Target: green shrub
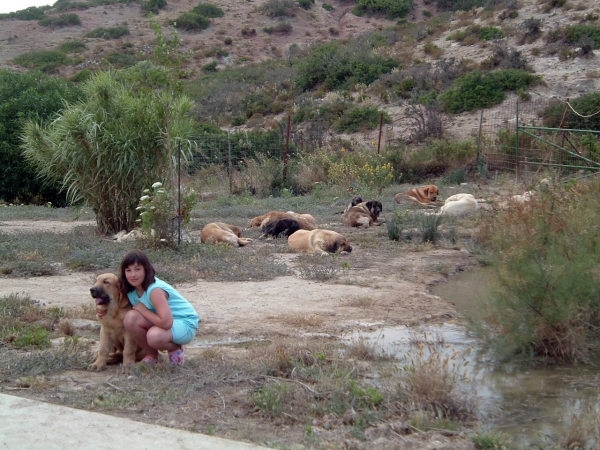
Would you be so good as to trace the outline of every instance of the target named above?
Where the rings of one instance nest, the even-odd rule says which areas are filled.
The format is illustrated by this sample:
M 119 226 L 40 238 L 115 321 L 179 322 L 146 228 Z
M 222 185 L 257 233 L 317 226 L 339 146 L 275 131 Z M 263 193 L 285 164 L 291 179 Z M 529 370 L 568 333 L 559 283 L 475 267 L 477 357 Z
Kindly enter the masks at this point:
M 192 9 L 192 12 L 204 16 L 208 18 L 218 18 L 224 16 L 224 11 L 219 7 L 211 3 L 201 3 Z
M 594 92 L 592 93 L 583 95 L 574 99 L 570 100 L 570 104 L 577 113 L 573 113 L 565 103 L 557 101 L 552 103 L 540 113 L 545 127 L 556 128 L 560 127 L 563 116 L 566 109 L 567 113 L 563 128 L 596 130 L 600 128 L 600 117 L 594 114 L 600 110 L 600 92 Z
M 292 30 L 292 25 L 288 22 L 281 22 L 271 27 L 267 27 L 263 28 L 263 32 L 264 31 L 268 34 L 277 33 L 286 34 L 291 32 Z
M 82 42 L 78 40 L 73 40 L 62 44 L 59 48 L 60 51 L 64 53 L 78 53 L 86 49 L 86 45 Z
M 141 9 L 145 14 L 149 13 L 158 14 L 160 10 L 164 8 L 168 5 L 166 0 L 148 0 L 141 3 Z
M 65 194 L 60 192 L 58 185 L 44 182 L 38 178 L 35 169 L 23 158 L 20 147 L 20 139 L 22 120 L 32 117 L 38 117 L 42 120 L 50 120 L 55 112 L 62 109 L 64 101 L 73 102 L 80 98 L 81 92 L 74 84 L 59 77 L 49 77 L 38 72 L 16 73 L 0 69 L 0 140 L 0 199 L 9 202 L 20 202 L 44 204 L 48 201 L 57 206 L 66 206 Z
M 600 307 L 598 292 L 599 273 L 588 269 L 597 266 L 600 261 L 600 248 L 597 244 L 599 234 L 597 217 L 600 212 L 600 201 L 597 194 L 600 184 L 596 181 L 572 185 L 567 189 L 558 188 L 536 194 L 535 198 L 524 204 L 514 204 L 485 225 L 487 246 L 493 251 L 497 282 L 485 316 L 486 334 L 498 352 L 507 357 L 530 357 L 537 356 L 563 362 L 587 361 L 591 354 L 592 345 L 600 336 Z
M 300 7 L 306 10 L 310 10 L 312 6 L 315 2 L 315 0 L 298 0 L 297 3 Z
M 15 63 L 23 67 L 30 69 L 36 69 L 46 73 L 55 73 L 59 66 L 68 64 L 70 61 L 69 57 L 62 52 L 54 50 L 42 50 L 38 51 L 28 52 L 20 55 L 14 59 Z
M 9 19 L 14 19 L 26 21 L 33 20 L 39 20 L 43 18 L 45 11 L 52 8 L 50 5 L 38 7 L 33 6 L 18 11 L 5 14 L 0 14 L 0 20 Z
M 290 17 L 295 17 L 296 2 L 293 0 L 267 0 L 259 9 L 266 15 L 270 17 L 281 17 L 285 16 Z
M 218 66 L 218 62 L 214 60 L 202 66 L 202 70 L 205 72 L 216 72 L 218 71 L 217 64 Z
M 111 27 L 109 28 L 99 27 L 85 34 L 85 37 L 92 38 L 116 39 L 118 39 L 126 35 L 130 35 L 130 30 L 125 27 Z
M 70 26 L 81 25 L 81 21 L 78 15 L 74 13 L 70 13 L 66 14 L 62 14 L 57 17 L 55 16 L 45 16 L 37 22 L 42 26 L 53 27 L 65 27 Z
M 335 8 L 332 6 L 326 3 L 323 3 L 322 6 L 323 10 L 324 8 L 325 10 L 330 12 L 334 10 Z
M 600 26 L 596 25 L 589 25 L 577 24 L 575 25 L 571 25 L 565 28 L 563 32 L 564 36 L 566 42 L 573 45 L 579 45 L 583 38 L 586 37 L 590 38 L 593 42 L 593 49 L 600 49 Z
M 490 26 L 484 26 L 486 27 L 481 27 L 478 33 L 478 37 L 482 40 L 489 40 L 500 39 L 504 37 L 504 34 L 502 30 L 496 27 Z
M 516 91 L 521 88 L 525 88 L 533 84 L 541 83 L 541 77 L 516 69 L 507 69 L 489 73 L 477 71 L 464 75 L 455 80 L 452 87 L 443 93 L 439 98 L 446 112 L 455 113 L 459 113 L 465 111 L 472 111 L 481 108 L 486 108 L 501 103 L 505 97 L 505 91 Z
M 301 90 L 309 90 L 321 85 L 327 90 L 345 89 L 358 83 L 369 85 L 378 79 L 380 75 L 391 71 L 398 64 L 391 58 L 385 58 L 372 52 L 372 47 L 367 43 L 358 42 L 354 45 L 343 45 L 336 40 L 317 47 L 305 58 L 299 62 L 296 83 Z
M 357 5 L 352 9 L 353 14 L 360 16 L 367 14 L 384 14 L 390 20 L 403 17 L 409 13 L 413 4 L 412 0 L 357 0 Z
M 484 6 L 484 0 L 436 0 L 437 7 L 439 11 L 468 11 L 475 7 L 479 7 Z
M 197 13 L 192 11 L 181 14 L 178 18 L 173 21 L 173 25 L 177 28 L 190 31 L 194 31 L 207 29 L 210 25 L 210 20 L 206 17 Z
M 333 123 L 334 130 L 340 133 L 354 133 L 363 130 L 370 130 L 375 129 L 379 126 L 382 113 L 383 117 L 384 123 L 393 123 L 388 113 L 380 111 L 377 107 L 363 106 L 358 106 L 345 110 L 339 119 Z
M 87 80 L 93 73 L 93 71 L 88 69 L 84 69 L 73 75 L 69 80 L 76 83 L 80 83 Z
M 113 67 L 118 68 L 124 68 L 133 66 L 139 62 L 138 57 L 132 52 L 114 51 L 107 55 L 106 59 Z

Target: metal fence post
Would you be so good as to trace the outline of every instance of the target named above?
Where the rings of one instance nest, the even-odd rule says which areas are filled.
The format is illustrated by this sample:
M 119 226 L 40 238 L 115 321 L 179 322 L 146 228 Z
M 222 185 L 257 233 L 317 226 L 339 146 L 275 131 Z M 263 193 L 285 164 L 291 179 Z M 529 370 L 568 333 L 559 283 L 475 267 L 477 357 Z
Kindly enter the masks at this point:
M 378 155 L 380 154 L 380 150 L 382 134 L 383 118 L 384 117 L 383 113 L 381 113 L 380 118 L 379 133 L 378 140 L 378 144 L 377 151 Z
M 288 114 L 287 121 L 286 140 L 284 156 L 283 163 L 283 185 L 285 186 L 287 175 L 288 154 L 289 150 L 290 131 L 291 123 L 291 116 L 289 115 Z
M 228 158 L 229 184 L 230 194 L 234 193 L 233 192 L 233 175 L 232 168 L 231 147 L 231 133 L 229 129 L 227 130 L 228 140 Z

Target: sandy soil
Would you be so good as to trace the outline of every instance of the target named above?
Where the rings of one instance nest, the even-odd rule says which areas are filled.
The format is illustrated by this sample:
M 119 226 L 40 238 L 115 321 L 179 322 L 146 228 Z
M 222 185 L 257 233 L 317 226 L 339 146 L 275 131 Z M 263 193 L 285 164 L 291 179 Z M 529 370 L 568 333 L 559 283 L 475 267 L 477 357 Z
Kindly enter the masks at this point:
M 422 252 L 406 253 L 383 260 L 374 258 L 373 263 L 366 269 L 349 269 L 333 282 L 316 282 L 303 279 L 298 276 L 287 276 L 261 282 L 209 282 L 201 280 L 177 285 L 178 290 L 192 303 L 201 316 L 202 322 L 197 339 L 226 339 L 244 337 L 295 336 L 315 333 L 314 325 L 303 330 L 303 322 L 319 322 L 318 333 L 334 335 L 351 330 L 368 329 L 376 325 L 412 325 L 429 321 L 439 322 L 458 317 L 454 306 L 429 292 L 429 286 L 447 280 L 447 274 L 466 269 L 475 263 L 467 252 L 453 249 L 436 249 Z M 93 273 L 66 272 L 56 276 L 21 279 L 0 278 L 0 296 L 21 293 L 48 306 L 70 308 L 92 303 L 89 290 L 95 278 Z M 31 221 L 12 221 L 0 223 L 2 231 L 43 229 L 55 231 L 66 231 L 85 222 Z M 276 254 L 275 256 L 294 269 L 295 254 Z M 445 271 L 435 271 L 433 267 L 444 267 Z M 369 308 L 359 307 L 368 300 Z

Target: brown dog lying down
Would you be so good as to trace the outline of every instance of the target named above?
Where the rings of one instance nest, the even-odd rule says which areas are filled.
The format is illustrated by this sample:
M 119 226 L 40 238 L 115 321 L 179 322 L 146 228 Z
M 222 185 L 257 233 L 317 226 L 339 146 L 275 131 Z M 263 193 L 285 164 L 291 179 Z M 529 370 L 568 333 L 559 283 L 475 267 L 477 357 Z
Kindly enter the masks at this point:
M 201 242 L 209 244 L 224 243 L 236 247 L 244 246 L 252 242 L 252 239 L 241 237 L 242 229 L 234 225 L 218 222 L 213 222 L 206 225 L 201 232 Z
M 439 194 L 439 190 L 437 186 L 433 185 L 429 185 L 421 187 L 415 188 L 405 192 L 399 193 L 394 196 L 394 201 L 398 203 L 403 203 L 407 201 L 413 202 L 420 205 L 434 207 L 432 206 L 436 206 L 431 203 L 435 203 Z
M 311 214 L 299 214 L 292 211 L 284 212 L 272 211 L 256 217 L 251 220 L 249 228 L 258 227 L 263 228 L 275 221 L 283 219 L 293 219 L 297 221 L 301 229 L 308 230 L 312 230 L 316 229 L 316 220 Z
M 353 206 L 347 205 L 350 207 L 345 211 L 342 223 L 346 226 L 357 227 L 362 227 L 366 228 L 372 225 L 380 225 L 384 222 L 377 223 L 379 215 L 382 211 L 382 202 L 375 200 L 366 201 Z
M 98 276 L 95 283 L 90 289 L 91 296 L 95 299 L 97 311 L 107 312 L 103 314 L 98 313 L 97 317 L 101 325 L 99 349 L 97 359 L 89 365 L 88 370 L 95 371 L 105 370 L 107 364 L 116 363 L 122 355 L 123 365 L 133 364 L 144 356 L 143 351 L 137 348 L 136 343 L 125 330 L 123 323 L 124 316 L 132 308 L 127 298 L 119 289 L 120 285 L 119 278 L 110 272 Z
M 290 235 L 288 239 L 288 243 L 291 248 L 297 251 L 313 253 L 324 255 L 331 253 L 348 253 L 352 251 L 352 247 L 344 236 L 336 232 L 322 229 L 309 230 L 299 230 Z

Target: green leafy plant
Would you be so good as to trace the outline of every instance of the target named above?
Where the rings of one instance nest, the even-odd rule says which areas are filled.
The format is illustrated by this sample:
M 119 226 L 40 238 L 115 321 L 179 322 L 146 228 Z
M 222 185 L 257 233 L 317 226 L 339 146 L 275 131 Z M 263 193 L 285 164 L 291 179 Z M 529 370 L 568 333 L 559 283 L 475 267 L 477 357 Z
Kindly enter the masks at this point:
M 43 26 L 52 27 L 65 27 L 70 26 L 81 25 L 81 20 L 77 14 L 73 13 L 66 14 L 62 14 L 58 16 L 45 16 L 40 19 L 38 23 Z
M 42 50 L 38 51 L 28 52 L 21 54 L 14 59 L 15 63 L 23 67 L 31 69 L 36 69 L 48 74 L 56 73 L 59 66 L 68 64 L 70 62 L 70 58 L 61 51 L 51 50 Z
M 189 11 L 184 13 L 179 16 L 173 21 L 173 25 L 177 28 L 190 31 L 195 31 L 207 29 L 210 25 L 210 19 L 203 15 L 197 13 L 193 11 Z
M 60 51 L 66 53 L 78 53 L 86 49 L 87 47 L 84 43 L 78 40 L 72 40 L 74 41 L 69 41 L 62 44 L 59 48 Z
M 530 74 L 524 71 L 515 69 L 507 69 L 489 73 L 476 71 L 462 76 L 456 80 L 451 88 L 441 94 L 439 98 L 445 110 L 452 113 L 459 113 L 465 111 L 472 111 L 479 108 L 489 107 L 499 103 L 505 98 L 505 91 L 516 91 L 520 88 L 525 88 L 531 85 L 542 82 L 540 76 Z
M 272 17 L 281 17 L 285 16 L 290 17 L 294 17 L 295 15 L 296 4 L 294 0 L 267 0 L 259 9 L 266 15 Z
M 121 27 L 111 27 L 107 28 L 101 27 L 96 28 L 85 34 L 85 37 L 92 38 L 114 39 L 118 39 L 126 35 L 130 35 L 130 31 L 128 28 L 120 26 Z
M 146 13 L 158 14 L 160 10 L 161 9 L 165 8 L 167 5 L 167 0 L 146 0 L 141 3 L 141 10 Z
M 211 3 L 200 3 L 192 9 L 192 13 L 193 12 L 208 18 L 216 18 L 223 17 L 225 13 L 220 7 Z
M 413 4 L 411 0 L 358 0 L 356 5 L 352 11 L 355 15 L 360 16 L 367 14 L 385 14 L 386 18 L 390 20 L 403 17 L 409 13 Z

